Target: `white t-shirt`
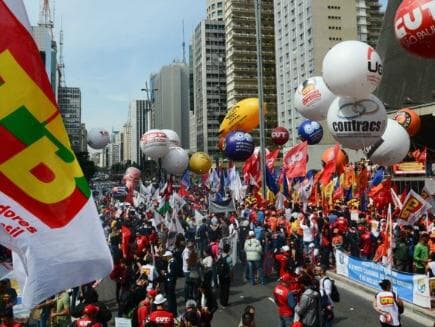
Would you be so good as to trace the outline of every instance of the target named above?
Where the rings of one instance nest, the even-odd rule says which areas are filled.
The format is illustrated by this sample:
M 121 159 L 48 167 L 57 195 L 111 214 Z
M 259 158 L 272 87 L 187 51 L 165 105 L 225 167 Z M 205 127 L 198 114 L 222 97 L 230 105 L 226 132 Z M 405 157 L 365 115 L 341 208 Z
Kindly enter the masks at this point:
M 434 276 L 435 274 L 435 261 L 430 261 L 428 264 L 430 271 L 431 269 Z M 429 277 L 429 273 L 428 271 L 428 275 Z
M 327 295 L 329 300 L 330 304 L 333 305 L 333 302 L 331 298 L 332 288 L 332 283 L 330 279 L 326 276 L 322 277 L 319 283 L 319 287 L 320 295 L 322 296 Z
M 314 241 L 313 229 L 313 225 L 312 225 L 309 227 L 306 225 L 302 223 L 301 222 L 300 226 L 303 231 L 303 242 L 308 242 L 310 243 Z
M 399 326 L 400 324 L 398 307 L 395 300 L 393 292 L 387 291 L 381 291 L 376 296 L 376 305 L 378 309 L 388 314 L 388 319 L 384 319 L 386 315 L 380 315 L 380 321 L 388 324 L 392 326 Z
M 203 259 L 202 260 L 202 264 L 205 268 L 210 269 L 212 268 L 213 260 L 212 256 L 208 256 Z

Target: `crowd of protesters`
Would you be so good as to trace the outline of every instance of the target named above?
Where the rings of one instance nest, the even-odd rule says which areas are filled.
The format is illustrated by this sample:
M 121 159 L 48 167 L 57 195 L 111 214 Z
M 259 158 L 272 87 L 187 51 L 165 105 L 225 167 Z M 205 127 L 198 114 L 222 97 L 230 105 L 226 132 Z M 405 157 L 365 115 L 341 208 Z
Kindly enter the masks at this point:
M 286 203 L 285 208 L 277 209 L 274 204 L 258 203 L 249 200 L 239 205 L 236 211 L 224 214 L 210 213 L 204 200 L 206 191 L 198 187 L 193 187 L 190 201 L 177 210 L 169 208 L 163 220 L 159 212 L 162 199 L 152 200 L 135 207 L 128 203 L 117 201 L 109 195 L 99 200 L 100 216 L 114 260 L 114 268 L 110 276 L 116 285 L 117 316 L 131 318 L 133 326 L 211 326 L 216 310 L 231 305 L 230 290 L 235 271 L 244 277 L 245 282 L 253 286 L 278 281 L 273 293 L 281 326 L 331 326 L 334 318 L 334 303 L 340 299 L 334 282 L 324 274 L 335 266 L 335 251 L 343 251 L 354 257 L 386 264 L 389 244 L 393 244 L 393 269 L 405 272 L 433 275 L 435 268 L 435 229 L 433 216 L 423 219 L 412 226 L 393 224 L 393 240 L 389 240 L 389 232 L 386 219 L 370 213 L 360 213 L 356 220 L 346 204 L 337 203 L 326 216 L 321 207 L 307 206 L 304 211 L 298 204 Z M 63 292 L 37 306 L 32 312 L 31 321 L 36 326 L 106 326 L 113 314 L 98 298 L 94 283 Z M 239 326 L 255 326 L 255 308 L 249 305 L 241 315 Z M 9 308 L 13 303 L 15 295 L 9 294 L 10 303 L 3 301 L 0 310 L 5 326 L 14 326 L 13 321 L 8 324 Z M 181 303 L 177 289 L 184 287 Z M 8 292 L 0 290 L 1 295 L 10 292 L 7 283 L 3 283 Z M 384 326 L 399 326 L 393 322 Z M 170 228 L 178 224 L 182 229 Z M 385 281 L 381 286 L 387 288 Z

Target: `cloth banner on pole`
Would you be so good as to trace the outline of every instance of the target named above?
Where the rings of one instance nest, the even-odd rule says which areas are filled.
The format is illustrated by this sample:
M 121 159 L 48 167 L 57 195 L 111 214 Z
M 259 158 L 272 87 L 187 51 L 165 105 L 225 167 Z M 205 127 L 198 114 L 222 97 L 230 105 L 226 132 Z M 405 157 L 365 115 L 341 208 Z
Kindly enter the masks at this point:
M 399 214 L 398 219 L 403 223 L 407 224 L 412 225 L 425 213 L 433 206 L 428 202 L 421 196 L 411 189 L 408 194 L 403 203 L 403 206 Z
M 106 277 L 112 271 L 112 259 L 87 181 L 73 152 L 49 81 L 37 47 L 30 34 L 10 11 L 4 2 L 0 0 L 0 118 L 0 140 L 2 147 L 0 158 L 0 223 L 12 239 L 10 244 L 2 243 L 14 252 L 13 258 L 14 274 L 20 276 L 19 281 L 23 296 L 23 304 L 27 307 L 33 307 L 43 300 L 63 290 Z

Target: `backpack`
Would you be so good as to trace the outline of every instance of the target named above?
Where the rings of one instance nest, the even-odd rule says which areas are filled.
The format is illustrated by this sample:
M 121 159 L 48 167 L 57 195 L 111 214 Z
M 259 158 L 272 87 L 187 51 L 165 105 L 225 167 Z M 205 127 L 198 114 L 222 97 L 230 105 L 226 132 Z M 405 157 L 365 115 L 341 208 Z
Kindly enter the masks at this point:
M 328 279 L 331 281 L 331 293 L 330 298 L 331 298 L 333 302 L 340 302 L 340 295 L 333 279 L 331 279 L 328 277 L 327 277 L 323 280 L 323 284 L 327 278 Z
M 223 279 L 227 279 L 230 278 L 231 274 L 231 271 L 230 266 L 227 260 L 227 257 L 223 257 L 221 256 L 216 263 L 216 270 L 219 277 Z

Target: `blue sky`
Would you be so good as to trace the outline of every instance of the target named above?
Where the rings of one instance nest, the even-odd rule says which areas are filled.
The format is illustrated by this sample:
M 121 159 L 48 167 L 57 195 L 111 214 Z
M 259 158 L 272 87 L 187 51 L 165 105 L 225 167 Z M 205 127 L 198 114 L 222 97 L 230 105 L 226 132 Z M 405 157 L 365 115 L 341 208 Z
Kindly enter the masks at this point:
M 119 129 L 128 117 L 128 104 L 131 99 L 143 98 L 144 94 L 140 91 L 151 72 L 157 72 L 160 67 L 182 57 L 182 20 L 184 19 L 187 50 L 191 34 L 195 27 L 205 15 L 205 0 L 56 0 L 56 36 L 58 40 L 61 18 L 64 32 L 64 52 L 67 85 L 81 87 L 82 92 L 83 120 L 88 128 L 99 127 Z M 32 23 L 37 24 L 40 0 L 24 0 Z M 385 4 L 388 0 L 380 0 Z
M 82 91 L 83 120 L 86 124 L 88 129 L 93 127 L 120 128 L 127 118 L 129 100 L 144 97 L 144 93 L 140 91 L 150 74 L 158 71 L 160 67 L 182 57 L 182 20 L 184 19 L 187 52 L 191 32 L 205 15 L 205 0 L 56 0 L 56 36 L 58 40 L 61 17 L 64 31 L 64 56 L 66 68 L 66 81 L 68 86 L 80 86 Z M 37 24 L 40 0 L 24 0 L 32 24 Z

